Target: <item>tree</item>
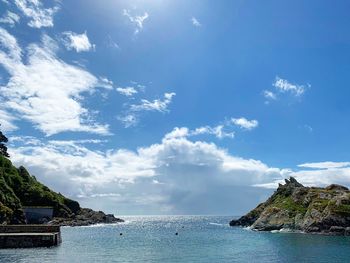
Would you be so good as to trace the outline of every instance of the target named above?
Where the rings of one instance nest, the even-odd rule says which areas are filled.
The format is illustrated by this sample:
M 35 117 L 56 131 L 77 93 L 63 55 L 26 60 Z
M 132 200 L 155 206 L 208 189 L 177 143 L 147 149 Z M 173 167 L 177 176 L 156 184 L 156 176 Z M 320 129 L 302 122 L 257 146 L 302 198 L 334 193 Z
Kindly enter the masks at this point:
M 0 155 L 2 155 L 6 157 L 10 157 L 7 151 L 7 148 L 5 144 L 6 143 L 8 142 L 8 138 L 0 131 Z

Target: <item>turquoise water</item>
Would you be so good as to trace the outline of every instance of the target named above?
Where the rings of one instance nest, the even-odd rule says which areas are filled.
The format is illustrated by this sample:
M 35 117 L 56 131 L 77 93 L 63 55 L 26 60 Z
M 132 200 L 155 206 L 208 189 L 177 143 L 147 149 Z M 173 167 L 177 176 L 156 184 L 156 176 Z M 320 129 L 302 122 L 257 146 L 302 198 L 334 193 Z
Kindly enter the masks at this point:
M 231 217 L 201 216 L 163 216 L 159 217 L 124 217 L 128 222 L 116 225 L 100 225 L 89 227 L 66 227 L 62 228 L 63 243 L 58 247 L 53 248 L 27 249 L 14 249 L 0 250 L 0 262 L 94 262 L 222 262 L 350 262 L 350 237 L 342 237 L 326 236 L 289 233 L 271 233 L 255 232 L 241 228 L 234 228 L 227 226 Z

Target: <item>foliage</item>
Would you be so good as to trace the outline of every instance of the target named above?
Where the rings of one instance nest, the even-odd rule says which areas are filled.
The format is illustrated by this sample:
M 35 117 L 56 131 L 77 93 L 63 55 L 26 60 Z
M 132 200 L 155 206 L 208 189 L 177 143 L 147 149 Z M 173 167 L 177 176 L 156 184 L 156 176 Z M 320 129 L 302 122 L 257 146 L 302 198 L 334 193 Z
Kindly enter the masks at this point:
M 4 218 L 8 218 L 11 213 L 9 211 L 18 211 L 24 206 L 49 206 L 54 208 L 54 217 L 62 217 L 66 218 L 74 216 L 80 209 L 79 203 L 65 197 L 61 194 L 53 191 L 46 186 L 37 181 L 34 176 L 31 176 L 25 168 L 21 166 L 18 169 L 12 165 L 11 161 L 3 156 L 0 155 L 0 224 L 1 222 L 2 214 Z M 6 210 L 7 207 L 10 210 Z M 13 214 L 19 214 L 17 212 Z
M 286 197 L 281 195 L 278 195 L 274 201 L 273 206 L 287 210 L 291 215 L 301 214 L 305 214 L 307 210 L 307 208 L 301 204 L 298 203 L 293 201 L 293 200 L 290 196 Z
M 7 148 L 5 144 L 6 143 L 8 142 L 8 138 L 0 131 L 0 155 L 7 157 L 9 157 L 9 155 L 7 151 Z

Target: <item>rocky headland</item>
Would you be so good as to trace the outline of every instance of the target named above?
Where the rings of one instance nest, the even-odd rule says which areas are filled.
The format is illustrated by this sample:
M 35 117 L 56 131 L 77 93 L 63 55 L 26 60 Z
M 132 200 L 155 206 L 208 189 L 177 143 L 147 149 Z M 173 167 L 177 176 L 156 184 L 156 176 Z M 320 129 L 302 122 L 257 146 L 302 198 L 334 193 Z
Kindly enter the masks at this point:
M 230 221 L 230 226 L 240 226 L 249 227 L 254 230 L 261 231 L 269 231 L 286 229 L 308 233 L 314 233 L 334 235 L 350 235 L 350 192 L 348 188 L 340 185 L 333 184 L 324 188 L 314 187 L 306 187 L 301 184 L 294 178 L 290 176 L 290 180 L 286 179 L 284 185 L 279 184 L 278 188 L 270 198 L 266 202 L 262 203 L 245 215 L 238 219 Z
M 75 226 L 80 226 L 101 223 L 112 223 L 123 222 L 123 220 L 101 211 L 96 211 L 86 208 L 82 208 L 78 202 L 70 199 L 59 193 L 53 191 L 41 183 L 23 167 L 16 168 L 7 157 L 0 155 L 0 224 L 26 224 L 27 222 L 23 208 L 26 207 L 49 207 L 53 208 L 53 220 L 49 222 L 46 221 L 41 223 Z

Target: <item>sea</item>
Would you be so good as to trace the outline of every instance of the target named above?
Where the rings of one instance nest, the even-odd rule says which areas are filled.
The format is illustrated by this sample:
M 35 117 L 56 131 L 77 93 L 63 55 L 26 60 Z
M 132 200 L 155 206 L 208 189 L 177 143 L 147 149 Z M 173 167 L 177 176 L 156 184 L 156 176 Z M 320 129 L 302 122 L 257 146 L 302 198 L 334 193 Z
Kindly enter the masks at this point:
M 227 224 L 234 217 L 228 216 L 125 216 L 126 223 L 106 225 L 96 225 L 84 227 L 61 227 L 63 243 L 59 246 L 50 248 L 18 249 L 10 249 L 0 250 L 0 261 L 5 263 L 14 262 L 44 263 L 49 262 L 79 263 L 106 262 L 206 262 L 210 263 L 221 262 L 318 262 L 350 262 L 350 237 L 313 235 L 300 233 L 280 232 L 257 232 L 243 227 L 231 227 Z

